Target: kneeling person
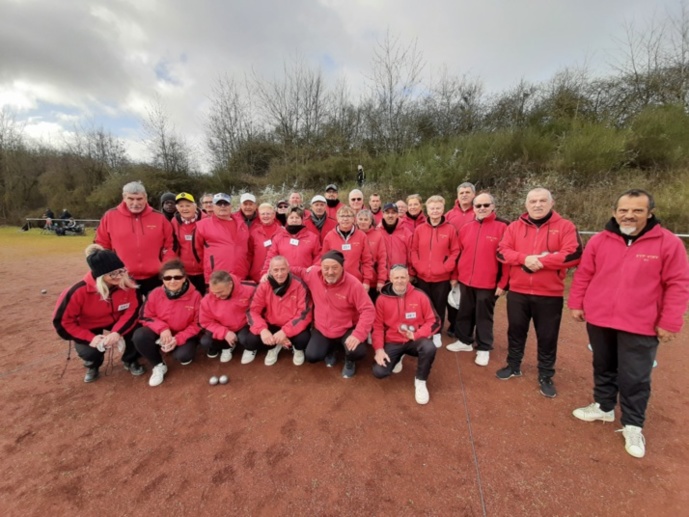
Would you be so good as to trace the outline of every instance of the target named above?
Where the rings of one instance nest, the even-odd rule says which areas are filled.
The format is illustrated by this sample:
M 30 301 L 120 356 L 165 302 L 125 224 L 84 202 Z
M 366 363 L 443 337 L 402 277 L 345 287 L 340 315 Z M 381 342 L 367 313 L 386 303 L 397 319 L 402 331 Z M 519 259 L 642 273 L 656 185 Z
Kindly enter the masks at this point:
M 402 359 L 405 354 L 418 357 L 417 371 L 415 378 L 415 397 L 418 404 L 426 404 L 430 400 L 426 384 L 436 353 L 436 348 L 432 341 L 432 336 L 439 332 L 440 321 L 427 295 L 410 284 L 408 271 L 405 266 L 395 265 L 390 272 L 390 283 L 384 286 L 376 303 L 376 317 L 374 322 L 372 339 L 375 352 L 373 371 L 374 376 L 381 379 L 401 371 Z
M 262 348 L 267 350 L 265 365 L 269 366 L 275 364 L 282 348 L 291 348 L 293 352 L 293 363 L 301 366 L 304 362 L 304 351 L 310 339 L 309 327 L 312 320 L 313 305 L 309 291 L 303 281 L 291 275 L 288 261 L 282 256 L 275 256 L 270 260 L 267 280 L 259 285 L 251 302 L 248 318 L 250 329 L 246 348 L 255 352 Z

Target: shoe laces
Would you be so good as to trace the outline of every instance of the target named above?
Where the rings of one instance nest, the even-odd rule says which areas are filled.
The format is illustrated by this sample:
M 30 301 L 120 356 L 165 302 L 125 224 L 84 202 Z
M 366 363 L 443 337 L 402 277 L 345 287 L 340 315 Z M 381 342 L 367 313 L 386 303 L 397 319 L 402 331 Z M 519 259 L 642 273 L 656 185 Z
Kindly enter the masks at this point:
M 552 379 L 548 377 L 543 377 L 539 379 L 539 381 L 541 384 L 552 385 L 553 383 Z
M 640 428 L 633 428 L 630 426 L 625 426 L 627 427 L 618 430 L 615 432 L 622 432 L 629 447 L 638 447 L 643 448 L 645 445 L 645 438 L 642 433 Z

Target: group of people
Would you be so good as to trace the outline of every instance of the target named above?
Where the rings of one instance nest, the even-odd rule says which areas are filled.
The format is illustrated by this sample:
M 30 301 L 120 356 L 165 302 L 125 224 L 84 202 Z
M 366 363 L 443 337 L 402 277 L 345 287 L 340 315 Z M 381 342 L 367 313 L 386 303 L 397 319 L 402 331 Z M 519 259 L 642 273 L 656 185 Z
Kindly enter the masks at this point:
M 630 189 L 616 200 L 609 225 L 583 248 L 575 224 L 556 213 L 551 192 L 537 187 L 526 194 L 525 213 L 512 223 L 497 217 L 495 198 L 466 182 L 459 185 L 455 202 L 447 212 L 444 197 L 435 195 L 423 202 L 419 195 L 384 204 L 378 194 L 370 194 L 367 207 L 362 190 L 353 189 L 343 203 L 333 183 L 305 207 L 300 192 L 274 204 L 258 203 L 254 194 L 242 193 L 236 213 L 228 193 L 203 194 L 198 207 L 191 193 L 163 194 L 160 212 L 152 208 L 141 182 L 124 185 L 122 202 L 104 215 L 86 255 L 90 271 L 60 297 L 52 320 L 60 336 L 73 342 L 87 369 L 85 383 L 96 380 L 107 351 L 119 346 L 125 368 L 137 376 L 146 372 L 139 359 L 142 355 L 152 367 L 150 386 L 160 385 L 168 371 L 168 355 L 184 366 L 192 362 L 200 345 L 208 356 L 227 363 L 241 349 L 241 364 L 249 364 L 263 351 L 267 367 L 276 363 L 282 350 L 291 352 L 294 365 L 323 361 L 330 368 L 343 356 L 342 377 L 351 379 L 372 346 L 374 375 L 380 379 L 401 371 L 405 354 L 418 358 L 414 383 L 415 400 L 421 405 L 430 402 L 427 382 L 437 351 L 441 348 L 445 314 L 449 321 L 447 332 L 457 340 L 446 347 L 449 352 L 475 352 L 474 363 L 487 367 L 493 347 L 493 317 L 497 298 L 507 294 L 508 346 L 506 365 L 495 374 L 503 380 L 520 377 L 529 325 L 533 322 L 537 338 L 538 384 L 543 396 L 556 397 L 554 379 L 567 269 L 577 266 L 568 303 L 575 321 L 586 321 L 593 351 L 594 403 L 574 411 L 574 416 L 584 421 L 612 421 L 619 397 L 627 452 L 640 458 L 645 452 L 641 429 L 650 392 L 650 376 L 658 342 L 671 340 L 681 328 L 689 294 L 689 265 L 682 242 L 655 219 L 652 194 Z M 459 291 L 459 305 L 448 303 Z

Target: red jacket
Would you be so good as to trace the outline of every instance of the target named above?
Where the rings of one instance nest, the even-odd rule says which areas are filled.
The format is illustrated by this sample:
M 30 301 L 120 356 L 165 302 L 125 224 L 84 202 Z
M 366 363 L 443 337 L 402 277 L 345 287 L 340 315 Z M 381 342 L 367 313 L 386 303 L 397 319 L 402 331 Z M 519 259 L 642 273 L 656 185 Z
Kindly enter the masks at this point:
M 562 297 L 564 292 L 564 280 L 567 269 L 575 266 L 579 263 L 582 252 L 582 244 L 575 225 L 570 221 L 563 218 L 553 210 L 551 217 L 539 227 L 532 223 L 526 213 L 508 226 L 498 248 L 498 260 L 510 266 L 509 279 L 509 289 L 514 292 L 531 295 Z M 539 259 L 544 268 L 536 272 L 527 271 L 522 267 L 528 255 L 542 255 Z
M 381 208 L 378 212 L 374 213 L 371 209 L 372 218 L 373 220 L 372 222 L 372 226 L 376 227 L 377 226 L 382 222 L 384 213 L 381 206 Z
M 458 232 L 460 231 L 463 226 L 475 220 L 475 214 L 473 210 L 473 206 L 470 206 L 466 211 L 461 209 L 458 200 L 455 200 L 454 207 L 446 212 L 445 216 L 446 220 L 456 228 Z
M 373 259 L 373 266 L 376 274 L 377 284 L 385 284 L 388 280 L 388 272 L 389 266 L 388 262 L 386 245 L 381 230 L 373 227 L 366 231 L 361 230 L 366 236 L 370 246 Z
M 337 205 L 334 207 L 327 206 L 326 209 L 326 213 L 329 215 L 327 216 L 331 218 L 336 221 L 337 221 L 337 212 L 341 207 L 345 206 L 340 200 Z
M 273 239 L 273 244 L 269 249 L 261 271 L 262 275 L 268 272 L 270 260 L 275 256 L 280 255 L 286 258 L 290 266 L 303 267 L 307 267 L 317 264 L 319 261 L 321 246 L 317 235 L 303 227 L 297 234 L 293 235 L 289 234 L 285 228 L 280 228 Z
M 504 290 L 507 286 L 509 271 L 509 266 L 501 263 L 497 260 L 497 249 L 507 227 L 507 222 L 497 218 L 495 211 L 480 221 L 476 219 L 463 226 L 459 232 L 459 246 L 460 254 L 457 266 L 452 276 L 452 280 L 459 280 L 462 284 L 479 289 L 494 289 L 498 286 Z
M 258 283 L 261 277 L 261 271 L 265 262 L 269 250 L 273 243 L 276 232 L 282 228 L 276 218 L 271 225 L 264 225 L 259 221 L 256 223 L 252 224 L 250 232 L 252 238 L 251 240 L 253 248 L 253 259 L 251 264 L 250 275 L 251 280 Z
M 294 275 L 290 275 L 289 285 L 286 291 L 282 296 L 278 296 L 274 291 L 270 282 L 266 281 L 259 284 L 250 305 L 248 319 L 251 333 L 259 335 L 262 330 L 267 329 L 270 324 L 280 327 L 287 337 L 293 337 L 304 331 L 311 324 L 313 317 L 313 304 L 310 293 L 304 281 Z
M 409 253 L 411 248 L 412 232 L 407 228 L 398 223 L 390 234 L 382 222 L 379 228 L 386 246 L 386 251 L 388 259 L 388 269 L 387 274 L 389 278 L 390 269 L 392 265 L 400 264 L 409 265 Z
M 455 269 L 459 252 L 459 246 L 456 228 L 445 221 L 443 217 L 438 225 L 434 227 L 430 222 L 426 222 L 415 230 L 412 240 L 410 256 L 411 266 L 410 274 L 417 277 L 426 282 L 438 282 L 450 280 L 452 273 Z
M 200 333 L 201 329 L 198 324 L 201 295 L 190 282 L 187 292 L 177 299 L 168 299 L 163 286 L 158 287 L 151 291 L 142 308 L 141 324 L 159 335 L 166 330 L 170 330 L 175 338 L 178 346 L 184 345 L 187 341 Z
M 337 250 L 342 252 L 345 258 L 344 270 L 351 274 L 361 282 L 368 283 L 369 286 L 375 285 L 375 275 L 373 267 L 373 257 L 369 243 L 366 234 L 354 227 L 353 232 L 345 240 L 337 227 L 326 235 L 323 243 L 322 254 L 330 250 Z
M 324 336 L 331 339 L 341 338 L 350 328 L 355 327 L 352 335 L 362 342 L 367 339 L 368 335 L 371 330 L 375 316 L 375 310 L 370 298 L 358 279 L 345 271 L 341 279 L 336 284 L 327 284 L 323 278 L 320 266 L 313 266 L 309 272 L 302 268 L 294 268 L 291 272 L 303 279 L 310 291 L 313 299 L 314 307 L 313 323 L 315 328 Z
M 411 233 L 413 234 L 417 227 L 422 225 L 427 222 L 426 216 L 422 211 L 418 217 L 414 219 L 407 215 L 400 217 L 398 224 L 410 230 Z
M 96 231 L 95 242 L 107 249 L 115 251 L 125 265 L 131 277 L 135 279 L 146 279 L 157 275 L 162 263 L 175 258 L 172 226 L 163 214 L 152 209 L 148 204 L 140 214 L 131 214 L 124 201 L 116 207 L 107 211 L 102 218 Z
M 232 292 L 228 298 L 223 300 L 210 293 L 206 294 L 201 302 L 199 317 L 200 327 L 212 333 L 214 340 L 224 340 L 229 330 L 236 333 L 247 325 L 247 312 L 256 287 L 252 284 L 244 283 L 235 275 L 231 275 L 234 287 Z
M 399 332 L 399 328 L 402 324 L 415 326 L 414 335 L 416 339 L 429 338 L 440 331 L 440 321 L 427 295 L 422 291 L 409 284 L 406 291 L 403 295 L 397 295 L 392 288 L 392 284 L 387 284 L 382 290 L 376 302 L 376 315 L 373 328 L 372 339 L 373 348 L 377 350 L 383 348 L 385 343 L 395 343 L 402 344 L 407 342 L 406 336 Z
M 112 289 L 108 300 L 104 301 L 96 290 L 95 281 L 90 271 L 84 276 L 83 280 L 64 290 L 58 299 L 53 316 L 53 324 L 59 336 L 66 340 L 72 340 L 84 344 L 89 344 L 96 334 L 94 330 L 99 331 L 105 329 L 124 335 L 130 333 L 135 327 L 138 321 L 138 314 L 139 304 L 135 289 Z
M 197 209 L 196 220 L 190 223 L 185 223 L 179 213 L 175 213 L 171 221 L 175 245 L 174 249 L 182 262 L 188 275 L 194 276 L 203 274 L 203 255 L 198 254 L 199 250 L 195 247 L 195 240 L 196 226 L 197 222 L 206 217 L 204 213 Z
M 313 232 L 318 235 L 320 244 L 322 245 L 324 239 L 327 234 L 337 226 L 337 221 L 331 217 L 327 217 L 325 222 L 319 231 L 317 227 L 316 227 L 311 217 L 304 218 L 304 224 L 308 230 Z
M 610 230 L 610 222 L 606 230 L 592 237 L 587 244 L 580 263 L 575 273 L 568 299 L 568 308 L 584 310 L 586 321 L 597 326 L 615 329 L 641 335 L 654 336 L 656 326 L 671 332 L 679 332 L 682 327 L 689 297 L 689 265 L 686 252 L 681 240 L 658 224 L 627 246 L 626 238 Z
M 246 279 L 249 275 L 251 267 L 253 248 L 249 231 L 245 224 L 237 223 L 233 217 L 228 220 L 220 219 L 214 215 L 198 222 L 196 229 L 196 240 L 197 252 L 204 257 L 204 273 L 205 281 L 208 282 L 211 273 L 216 270 L 224 270 L 239 277 L 241 280 Z

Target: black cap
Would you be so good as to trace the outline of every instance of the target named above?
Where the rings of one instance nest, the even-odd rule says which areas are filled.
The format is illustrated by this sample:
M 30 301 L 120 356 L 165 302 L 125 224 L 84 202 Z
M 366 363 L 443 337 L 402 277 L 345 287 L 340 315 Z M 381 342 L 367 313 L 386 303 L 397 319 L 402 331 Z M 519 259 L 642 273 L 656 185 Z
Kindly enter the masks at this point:
M 325 191 L 333 190 L 337 192 L 338 190 L 338 189 L 337 185 L 333 184 L 329 184 L 326 188 Z
M 91 270 L 94 279 L 117 270 L 125 267 L 124 263 L 121 260 L 116 253 L 110 250 L 96 250 L 87 256 L 87 262 Z
M 384 212 L 388 210 L 393 210 L 397 213 L 400 211 L 395 203 L 386 203 L 383 208 L 383 210 Z
M 330 250 L 322 255 L 321 260 L 321 262 L 326 259 L 331 259 L 337 261 L 340 265 L 344 265 L 345 258 L 341 251 L 335 250 Z

